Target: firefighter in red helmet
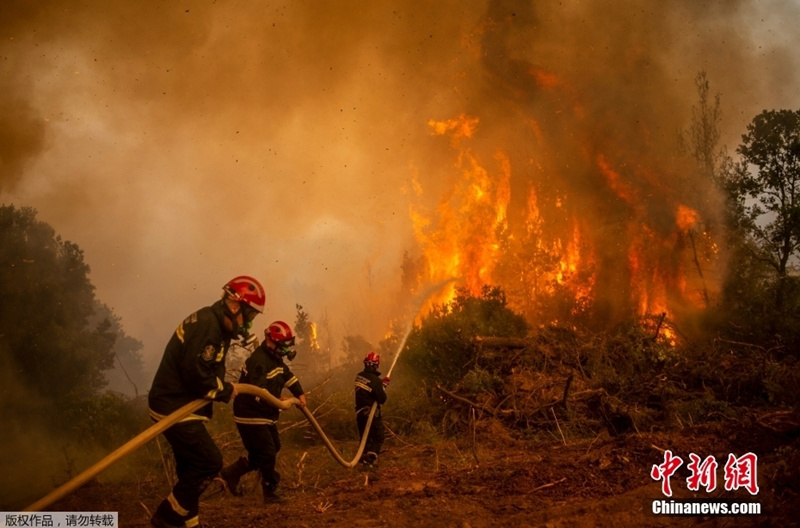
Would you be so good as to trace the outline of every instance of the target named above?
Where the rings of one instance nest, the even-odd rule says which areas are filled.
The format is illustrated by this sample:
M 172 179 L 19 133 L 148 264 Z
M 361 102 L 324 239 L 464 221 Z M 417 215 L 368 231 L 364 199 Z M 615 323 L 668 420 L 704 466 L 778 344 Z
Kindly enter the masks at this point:
M 372 423 L 368 432 L 368 436 L 360 462 L 370 466 L 376 463 L 385 438 L 385 433 L 381 413 L 381 405 L 385 403 L 387 399 L 385 390 L 389 383 L 389 377 L 380 378 L 381 374 L 378 370 L 380 363 L 380 356 L 373 351 L 368 353 L 364 359 L 364 369 L 355 377 L 355 406 L 357 425 L 360 438 L 363 438 L 371 408 L 374 402 L 378 404 Z
M 225 380 L 225 360 L 231 340 L 247 337 L 254 318 L 265 309 L 265 293 L 261 284 L 250 276 L 238 276 L 223 286 L 222 298 L 211 305 L 197 310 L 180 323 L 167 344 L 148 396 L 150 415 L 154 421 L 158 421 L 194 400 L 205 398 L 209 403 L 163 432 L 172 447 L 178 479 L 169 496 L 161 502 L 151 520 L 152 525 L 159 528 L 184 527 L 191 528 L 199 525 L 199 497 L 223 466 L 222 455 L 203 423 L 212 417 L 212 401 L 227 402 L 236 395 L 233 385 Z
M 240 495 L 239 482 L 242 476 L 251 471 L 259 471 L 264 503 L 279 502 L 280 498 L 275 492 L 281 477 L 275 468 L 277 454 L 281 447 L 277 425 L 280 410 L 256 396 L 241 393 L 235 400 L 233 406 L 234 420 L 248 454 L 222 470 L 221 476 L 230 492 L 235 495 Z M 253 352 L 242 367 L 240 382 L 262 387 L 279 399 L 284 388 L 300 401 L 301 406 L 306 406 L 306 397 L 299 381 L 284 362 L 284 357 L 290 361 L 296 357 L 295 338 L 289 325 L 282 321 L 274 321 L 265 331 L 265 339 Z

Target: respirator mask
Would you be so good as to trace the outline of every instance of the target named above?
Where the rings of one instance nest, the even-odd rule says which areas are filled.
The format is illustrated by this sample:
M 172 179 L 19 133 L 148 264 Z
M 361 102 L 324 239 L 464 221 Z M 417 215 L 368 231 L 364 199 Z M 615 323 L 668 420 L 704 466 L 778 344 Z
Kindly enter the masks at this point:
M 242 343 L 251 343 L 258 338 L 249 333 L 252 328 L 254 319 L 259 313 L 257 310 L 245 303 L 240 303 L 240 307 L 243 323 L 240 325 L 236 325 L 235 333 L 239 336 Z M 232 314 L 232 321 L 236 321 L 235 314 Z
M 250 336 L 250 330 L 253 325 L 253 321 L 259 313 L 256 309 L 244 302 L 238 302 L 239 309 L 234 312 L 229 303 L 232 300 L 229 298 L 225 298 L 223 304 L 224 315 L 232 325 L 232 333 L 238 338 L 246 338 Z M 239 323 L 240 319 L 243 322 Z
M 277 350 L 280 356 L 285 357 L 290 361 L 294 360 L 297 354 L 296 350 L 294 349 L 295 343 L 295 337 L 290 338 L 276 343 Z

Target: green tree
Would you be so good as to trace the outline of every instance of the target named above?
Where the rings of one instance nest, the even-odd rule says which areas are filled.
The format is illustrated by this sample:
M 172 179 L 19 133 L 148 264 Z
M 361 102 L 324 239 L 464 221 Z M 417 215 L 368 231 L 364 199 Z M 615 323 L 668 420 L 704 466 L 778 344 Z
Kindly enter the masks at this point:
M 800 248 L 800 111 L 762 111 L 748 126 L 737 151 L 742 157 L 741 163 L 735 164 L 727 182 L 727 188 L 737 213 L 739 227 L 747 236 L 747 248 L 753 258 L 766 264 L 772 269 L 776 277 L 775 304 L 779 310 L 783 308 L 796 277 L 790 277 L 791 266 Z
M 90 324 L 96 306 L 94 287 L 88 278 L 89 266 L 84 262 L 82 250 L 75 244 L 61 239 L 49 225 L 36 219 L 36 210 L 26 207 L 18 208 L 2 205 L 0 209 L 0 351 L 3 361 L 4 376 L 12 376 L 15 381 L 48 400 L 55 401 L 98 393 L 106 384 L 104 372 L 113 366 L 113 349 L 116 337 L 111 320 L 105 318 Z
M 141 353 L 143 346 L 141 341 L 126 334 L 123 328 L 121 319 L 105 303 L 96 302 L 94 315 L 90 320 L 90 324 L 100 322 L 106 318 L 110 323 L 112 332 L 117 336 L 112 351 L 114 358 L 112 368 L 104 373 L 110 390 L 129 396 L 137 397 L 145 393 L 149 384 L 152 375 L 145 372 L 143 359 Z

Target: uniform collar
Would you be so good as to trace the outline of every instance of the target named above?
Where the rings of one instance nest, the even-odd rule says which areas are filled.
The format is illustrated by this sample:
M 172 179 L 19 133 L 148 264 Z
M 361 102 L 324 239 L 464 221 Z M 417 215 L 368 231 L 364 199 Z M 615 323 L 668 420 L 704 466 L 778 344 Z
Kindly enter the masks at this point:
M 282 361 L 282 358 L 275 348 L 273 349 L 267 346 L 265 342 L 262 342 L 259 346 L 264 352 L 268 357 L 272 358 L 277 361 Z
M 232 339 L 236 337 L 236 332 L 230 332 L 226 329 L 224 320 L 226 316 L 225 313 L 224 301 L 221 299 L 212 304 L 210 308 L 216 317 L 223 335 L 224 339 Z

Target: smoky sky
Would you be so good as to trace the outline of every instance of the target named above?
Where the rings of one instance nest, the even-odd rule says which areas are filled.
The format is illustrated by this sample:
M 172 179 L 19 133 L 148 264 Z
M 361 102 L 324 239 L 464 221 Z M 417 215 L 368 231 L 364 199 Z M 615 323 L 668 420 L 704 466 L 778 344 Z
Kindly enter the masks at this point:
M 480 119 L 469 147 L 490 166 L 496 149 L 507 151 L 515 190 L 534 180 L 540 193 L 569 193 L 573 208 L 589 211 L 591 223 L 604 218 L 612 232 L 633 216 L 657 230 L 672 202 L 691 202 L 673 159 L 676 134 L 688 126 L 696 96 L 694 78 L 703 70 L 723 102 L 723 142 L 734 148 L 747 123 L 762 109 L 798 108 L 798 3 L 789 1 L 567 2 L 313 2 L 5 1 L 0 6 L 0 201 L 37 208 L 40 218 L 83 249 L 99 299 L 115 309 L 128 333 L 144 341 L 146 360 L 155 362 L 176 323 L 193 310 L 216 300 L 226 280 L 242 273 L 256 276 L 268 291 L 267 311 L 256 323 L 258 329 L 275 319 L 294 320 L 296 302 L 318 319 L 329 317 L 333 334 L 358 333 L 375 342 L 385 333 L 396 310 L 402 254 L 415 248 L 408 203 L 413 200 L 435 207 L 459 176 L 452 143 L 432 135 L 428 122 L 466 115 Z M 602 155 L 618 168 L 637 199 L 618 208 L 607 184 L 585 161 Z M 521 211 L 525 193 L 514 192 L 511 199 Z M 609 270 L 618 255 L 608 251 Z M 411 192 L 416 181 L 423 193 Z

